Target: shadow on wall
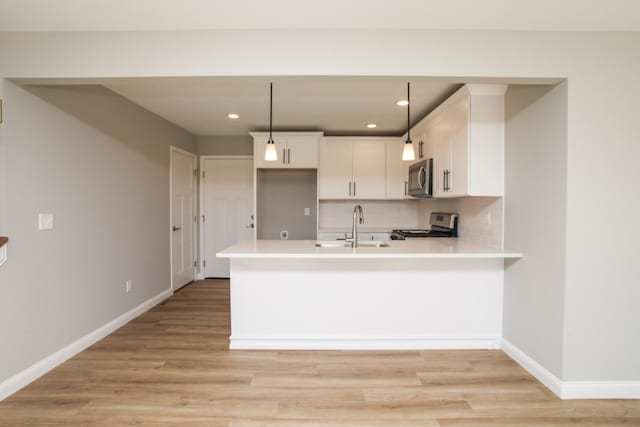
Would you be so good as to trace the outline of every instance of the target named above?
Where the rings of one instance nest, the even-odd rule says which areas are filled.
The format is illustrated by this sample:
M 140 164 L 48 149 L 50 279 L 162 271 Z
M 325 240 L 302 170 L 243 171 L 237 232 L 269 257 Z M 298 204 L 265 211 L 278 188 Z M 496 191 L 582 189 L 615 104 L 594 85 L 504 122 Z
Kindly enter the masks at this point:
M 162 134 L 165 141 L 168 134 L 170 140 L 175 141 L 175 145 L 192 152 L 196 152 L 195 136 L 108 89 L 98 85 L 82 85 L 36 86 L 26 85 L 21 87 L 26 91 L 78 119 L 95 129 L 121 142 L 129 148 L 137 151 L 156 163 L 168 164 L 169 151 L 150 150 L 148 146 L 156 141 L 149 140 L 149 130 Z M 190 139 L 194 142 L 188 146 L 181 142 Z

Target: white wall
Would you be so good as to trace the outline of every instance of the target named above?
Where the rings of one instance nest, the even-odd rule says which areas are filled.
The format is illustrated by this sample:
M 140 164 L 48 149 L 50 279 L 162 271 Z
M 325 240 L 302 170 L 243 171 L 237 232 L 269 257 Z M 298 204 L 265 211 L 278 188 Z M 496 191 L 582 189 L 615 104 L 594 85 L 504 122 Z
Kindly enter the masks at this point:
M 0 77 L 92 77 L 232 75 L 391 75 L 448 77 L 449 82 L 496 77 L 505 82 L 523 82 L 535 77 L 567 78 L 568 137 L 567 154 L 567 225 L 563 380 L 640 380 L 640 336 L 632 327 L 640 323 L 640 311 L 636 307 L 638 288 L 633 282 L 640 274 L 640 263 L 636 262 L 640 228 L 625 227 L 624 232 L 594 234 L 592 230 L 613 212 L 624 218 L 640 218 L 640 200 L 635 195 L 640 184 L 637 166 L 640 150 L 637 138 L 640 133 L 640 87 L 636 78 L 640 73 L 640 32 L 621 33 L 380 30 L 340 30 L 238 31 L 95 33 L 3 33 L 0 37 Z
M 4 93 L 5 113 L 1 141 L 5 156 L 6 197 L 3 201 L 10 244 L 8 261 L 0 268 L 0 382 L 75 341 L 170 287 L 169 254 L 169 143 L 195 152 L 195 137 L 100 86 L 70 87 L 21 87 L 5 81 Z M 38 214 L 42 212 L 55 214 L 55 229 L 48 231 L 37 231 Z M 133 279 L 133 291 L 125 294 L 126 279 Z
M 521 250 L 526 256 L 517 262 L 505 262 L 504 318 L 503 337 L 535 360 L 558 378 L 563 378 L 563 343 L 565 290 L 567 171 L 567 82 L 554 86 L 513 86 L 508 89 L 505 99 L 506 138 L 505 227 L 505 247 Z

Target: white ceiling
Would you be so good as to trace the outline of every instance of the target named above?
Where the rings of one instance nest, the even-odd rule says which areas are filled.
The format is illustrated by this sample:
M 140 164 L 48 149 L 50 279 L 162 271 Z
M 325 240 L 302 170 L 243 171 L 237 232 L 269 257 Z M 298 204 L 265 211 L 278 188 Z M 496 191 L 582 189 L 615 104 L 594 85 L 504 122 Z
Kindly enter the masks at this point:
M 640 0 L 369 0 L 334 0 L 312 1 L 288 0 L 0 0 L 0 31 L 112 31 L 169 30 L 246 29 L 318 29 L 322 28 L 385 29 L 454 29 L 564 31 L 640 31 Z
M 197 135 L 247 135 L 248 131 L 267 130 L 269 122 L 269 83 L 274 82 L 273 118 L 275 130 L 314 130 L 323 131 L 328 135 L 401 135 L 406 128 L 406 107 L 398 107 L 395 102 L 406 97 L 406 78 L 390 77 L 202 77 L 198 78 L 147 78 L 104 84 L 111 90 Z M 414 121 L 424 116 L 460 86 L 456 84 L 423 78 L 412 80 L 412 117 Z M 241 118 L 231 121 L 226 115 L 232 112 L 239 114 Z M 376 123 L 378 127 L 372 130 L 365 128 L 366 123 Z

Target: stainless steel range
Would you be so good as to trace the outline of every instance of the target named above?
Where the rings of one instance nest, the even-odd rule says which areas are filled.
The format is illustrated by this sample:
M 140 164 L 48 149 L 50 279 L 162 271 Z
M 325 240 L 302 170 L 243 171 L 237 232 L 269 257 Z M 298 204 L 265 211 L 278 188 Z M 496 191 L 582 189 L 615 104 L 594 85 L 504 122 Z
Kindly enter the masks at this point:
M 417 238 L 436 237 L 457 237 L 458 233 L 458 215 L 454 213 L 447 213 L 435 212 L 430 214 L 430 229 L 405 229 L 393 230 L 389 237 L 393 240 L 401 240 Z

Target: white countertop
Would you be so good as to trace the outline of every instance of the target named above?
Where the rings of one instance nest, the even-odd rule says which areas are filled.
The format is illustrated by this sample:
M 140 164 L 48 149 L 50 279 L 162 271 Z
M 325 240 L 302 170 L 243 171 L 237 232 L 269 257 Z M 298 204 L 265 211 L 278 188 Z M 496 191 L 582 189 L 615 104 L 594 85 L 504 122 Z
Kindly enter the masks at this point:
M 341 259 L 360 258 L 364 259 L 383 258 L 409 259 L 414 258 L 521 258 L 523 254 L 512 251 L 489 247 L 480 243 L 459 238 L 429 238 L 425 239 L 399 240 L 386 241 L 387 247 L 329 248 L 315 247 L 316 240 L 273 240 L 241 241 L 217 253 L 218 258 L 272 258 Z

